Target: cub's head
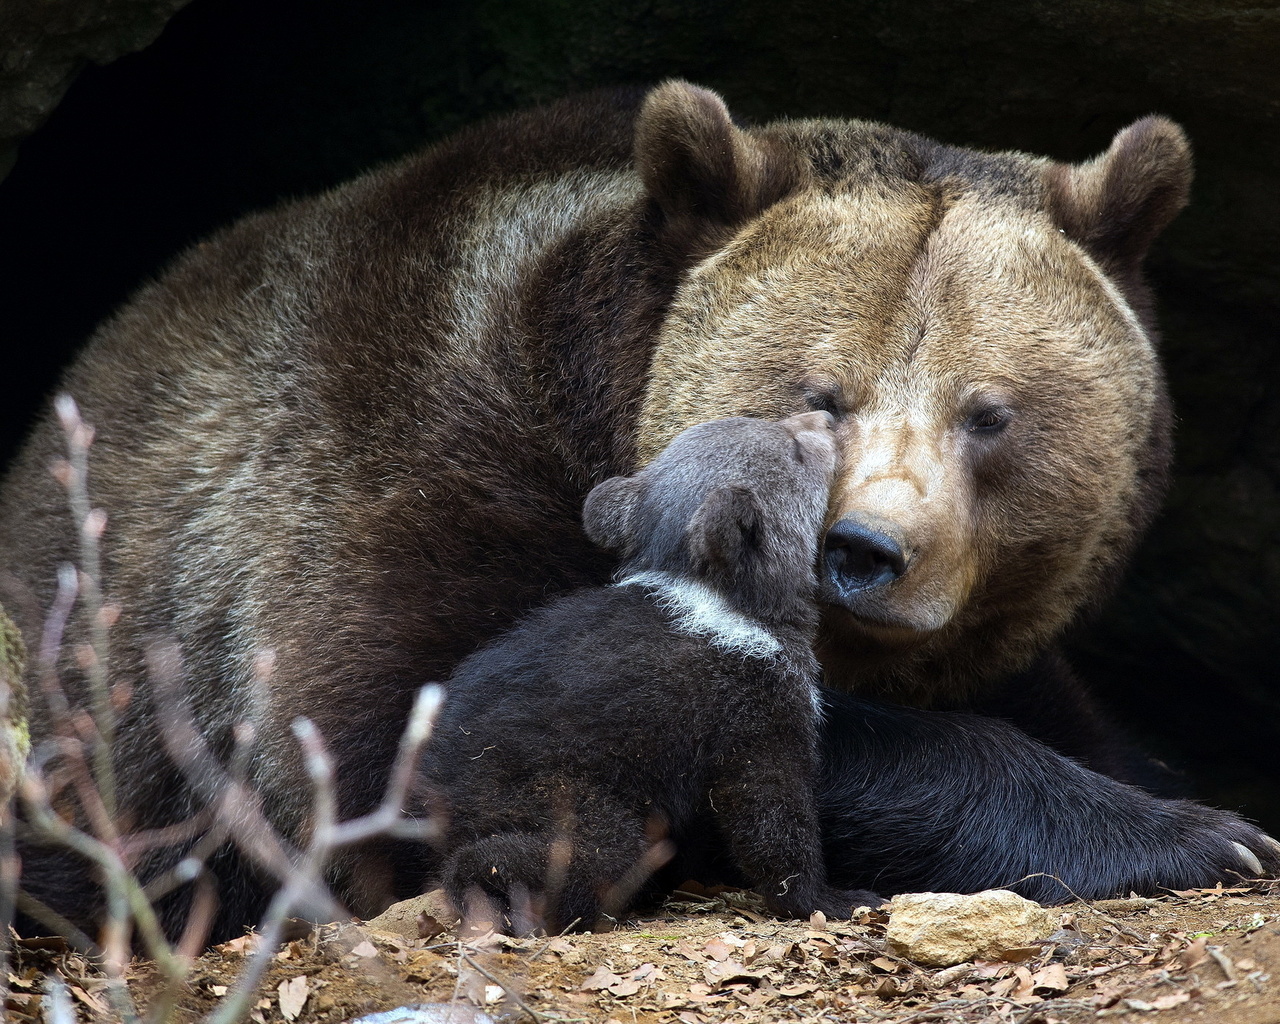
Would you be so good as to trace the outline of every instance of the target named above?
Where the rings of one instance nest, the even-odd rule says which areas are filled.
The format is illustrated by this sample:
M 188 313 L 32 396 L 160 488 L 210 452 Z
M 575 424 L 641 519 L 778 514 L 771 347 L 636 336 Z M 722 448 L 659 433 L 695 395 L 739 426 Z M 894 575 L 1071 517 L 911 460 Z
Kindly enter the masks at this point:
M 744 613 L 763 620 L 796 615 L 799 604 L 809 615 L 815 587 L 819 543 L 838 457 L 833 418 L 825 412 L 807 412 L 774 422 L 737 416 L 698 424 L 683 431 L 645 468 L 633 476 L 611 478 L 591 490 L 582 514 L 587 535 L 596 543 L 620 553 L 623 573 L 660 572 L 707 582 Z
M 1065 165 L 1021 154 L 978 154 L 875 124 L 851 122 L 783 122 L 748 131 L 735 127 L 717 96 L 681 82 L 651 92 L 638 120 L 634 157 L 655 217 L 691 260 L 658 338 L 637 435 L 642 463 L 693 422 L 740 414 L 777 418 L 808 409 L 830 413 L 842 456 L 828 511 L 819 579 L 824 621 L 819 654 L 836 681 L 924 702 L 936 695 L 951 696 L 1024 665 L 1081 610 L 1108 591 L 1126 554 L 1154 512 L 1164 488 L 1169 454 L 1169 411 L 1139 265 L 1150 242 L 1185 203 L 1191 175 L 1189 148 L 1180 130 L 1166 119 L 1148 117 L 1119 133 L 1107 153 L 1085 164 Z

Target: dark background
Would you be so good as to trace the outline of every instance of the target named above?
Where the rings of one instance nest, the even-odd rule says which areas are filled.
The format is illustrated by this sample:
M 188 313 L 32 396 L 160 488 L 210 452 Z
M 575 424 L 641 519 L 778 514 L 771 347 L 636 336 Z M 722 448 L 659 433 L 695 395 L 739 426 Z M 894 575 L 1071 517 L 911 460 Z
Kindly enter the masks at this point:
M 683 76 L 720 90 L 740 117 L 841 116 L 884 120 L 960 144 L 1083 159 L 1103 150 L 1118 127 L 1155 110 L 1183 122 L 1198 149 L 1194 201 L 1152 254 L 1151 274 L 1162 300 L 1166 360 L 1179 413 L 1177 483 L 1168 507 L 1117 599 L 1072 641 L 1076 660 L 1135 734 L 1190 776 L 1200 793 L 1280 829 L 1280 400 L 1280 243 L 1280 8 L 1256 4 L 1095 0 L 917 3 L 731 0 L 489 0 L 467 4 L 401 0 L 193 0 L 142 52 L 82 72 L 44 125 L 27 138 L 0 189 L 0 453 L 7 459 L 67 361 L 95 324 L 183 247 L 248 210 L 327 187 L 482 116 L 599 85 Z M 104 0 L 75 0 L 82 7 L 110 7 Z

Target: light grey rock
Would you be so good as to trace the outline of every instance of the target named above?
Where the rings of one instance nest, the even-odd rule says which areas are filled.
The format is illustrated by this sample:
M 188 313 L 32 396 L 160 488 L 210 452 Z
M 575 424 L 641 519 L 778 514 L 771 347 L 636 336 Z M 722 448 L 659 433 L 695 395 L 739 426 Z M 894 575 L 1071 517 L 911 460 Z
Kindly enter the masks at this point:
M 948 893 L 899 894 L 890 902 L 890 918 L 886 933 L 886 946 L 895 954 L 924 965 L 947 967 L 979 959 L 998 960 L 1008 950 L 1027 946 L 1046 939 L 1058 929 L 1060 916 L 1008 890 L 991 890 L 971 895 Z

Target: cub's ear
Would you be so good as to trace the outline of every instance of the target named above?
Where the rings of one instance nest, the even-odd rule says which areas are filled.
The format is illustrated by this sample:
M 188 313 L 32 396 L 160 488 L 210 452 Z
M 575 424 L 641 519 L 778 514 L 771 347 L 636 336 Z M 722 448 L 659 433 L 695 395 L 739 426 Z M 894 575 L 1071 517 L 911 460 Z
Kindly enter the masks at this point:
M 686 530 L 686 537 L 695 571 L 704 571 L 709 568 L 735 565 L 760 544 L 761 514 L 754 495 L 747 488 L 727 486 L 718 488 L 709 493 L 693 516 Z
M 1164 117 L 1148 116 L 1117 133 L 1106 153 L 1081 165 L 1052 164 L 1046 172 L 1050 213 L 1066 234 L 1086 248 L 1108 270 L 1122 273 L 1135 271 L 1156 237 L 1187 203 L 1193 174 L 1191 147 L 1181 127 Z
M 736 227 L 793 191 L 804 178 L 805 166 L 797 155 L 736 128 L 722 99 L 714 92 L 674 79 L 650 91 L 638 116 L 633 157 L 645 187 L 664 214 L 669 228 L 679 231 Z
M 602 548 L 628 554 L 634 541 L 634 515 L 639 502 L 640 484 L 635 477 L 616 476 L 603 481 L 589 493 L 583 508 L 583 526 L 587 537 Z

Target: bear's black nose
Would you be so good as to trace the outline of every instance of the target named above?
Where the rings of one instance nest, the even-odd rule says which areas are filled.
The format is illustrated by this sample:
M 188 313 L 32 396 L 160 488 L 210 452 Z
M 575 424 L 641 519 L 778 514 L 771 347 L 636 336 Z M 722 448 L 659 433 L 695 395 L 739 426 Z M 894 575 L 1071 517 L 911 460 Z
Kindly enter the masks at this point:
M 867 519 L 851 517 L 837 522 L 827 532 L 824 542 L 824 568 L 829 582 L 842 597 L 888 584 L 902 576 L 907 566 L 907 559 L 900 542 Z

